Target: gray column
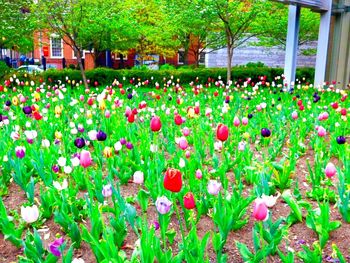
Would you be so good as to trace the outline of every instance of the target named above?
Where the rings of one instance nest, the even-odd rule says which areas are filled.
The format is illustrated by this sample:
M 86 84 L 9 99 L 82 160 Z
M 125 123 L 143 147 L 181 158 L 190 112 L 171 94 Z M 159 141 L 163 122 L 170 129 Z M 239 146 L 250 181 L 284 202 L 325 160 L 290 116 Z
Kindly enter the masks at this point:
M 284 75 L 285 79 L 284 82 L 289 86 L 291 82 L 295 82 L 296 68 L 297 55 L 298 47 L 298 35 L 299 31 L 300 11 L 300 6 L 289 5 L 289 9 L 288 26 L 286 46 L 285 62 Z
M 327 58 L 328 44 L 330 28 L 331 16 L 332 1 L 331 0 L 327 0 L 328 2 L 328 11 L 321 13 L 318 41 L 317 50 L 316 62 L 315 73 L 314 85 L 317 86 L 321 86 L 324 84 L 325 78 Z

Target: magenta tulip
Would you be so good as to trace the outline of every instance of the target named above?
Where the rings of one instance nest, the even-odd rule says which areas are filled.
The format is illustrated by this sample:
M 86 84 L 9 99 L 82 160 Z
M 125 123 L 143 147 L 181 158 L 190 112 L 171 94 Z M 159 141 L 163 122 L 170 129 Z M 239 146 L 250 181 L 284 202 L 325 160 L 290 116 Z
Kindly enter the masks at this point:
M 80 155 L 80 165 L 84 167 L 85 168 L 86 168 L 92 165 L 92 160 L 91 155 L 89 151 L 83 150 Z

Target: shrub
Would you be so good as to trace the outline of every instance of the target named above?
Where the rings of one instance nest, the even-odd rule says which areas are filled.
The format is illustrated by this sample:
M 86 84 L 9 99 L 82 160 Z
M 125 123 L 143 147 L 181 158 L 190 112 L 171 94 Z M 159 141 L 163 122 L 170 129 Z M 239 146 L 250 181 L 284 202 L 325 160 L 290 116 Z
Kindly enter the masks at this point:
M 160 70 L 175 70 L 176 69 L 174 65 L 169 64 L 165 64 L 160 66 Z
M 193 81 L 199 84 L 203 84 L 207 83 L 209 78 L 217 80 L 219 78 L 226 83 L 226 68 L 209 68 L 197 69 L 175 70 L 124 70 L 117 70 L 106 68 L 97 68 L 95 69 L 86 71 L 87 78 L 92 82 L 96 81 L 101 84 L 111 84 L 116 78 L 119 82 L 128 83 L 131 79 L 134 83 L 140 82 L 145 80 L 149 80 L 151 84 L 156 82 L 163 83 L 170 80 L 176 84 L 178 79 L 183 84 L 189 83 Z M 267 81 L 272 81 L 277 76 L 283 75 L 283 69 L 279 68 L 255 67 L 234 67 L 232 71 L 232 80 L 242 82 L 249 78 L 256 83 L 260 76 L 266 76 Z M 81 81 L 81 76 L 80 71 L 76 70 L 67 69 L 63 70 L 52 70 L 44 72 L 43 75 L 44 79 L 53 82 L 60 80 L 65 80 L 67 76 L 70 80 Z M 297 69 L 297 78 L 301 79 L 305 77 L 305 81 L 313 81 L 314 69 L 310 68 Z
M 5 62 L 0 60 L 0 79 L 1 79 L 7 74 L 10 72 L 10 69 Z

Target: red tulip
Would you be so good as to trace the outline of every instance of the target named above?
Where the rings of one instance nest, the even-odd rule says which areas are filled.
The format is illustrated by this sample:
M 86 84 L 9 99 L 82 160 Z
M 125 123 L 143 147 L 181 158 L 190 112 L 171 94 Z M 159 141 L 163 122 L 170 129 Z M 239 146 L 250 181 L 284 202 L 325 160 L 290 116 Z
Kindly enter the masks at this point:
M 182 117 L 178 114 L 176 114 L 174 120 L 176 125 L 181 125 L 183 121 L 182 122 Z
M 342 108 L 340 112 L 341 112 L 341 115 L 346 116 L 347 112 L 348 111 L 344 108 Z
M 151 130 L 154 132 L 156 132 L 160 130 L 162 126 L 162 124 L 159 117 L 158 116 L 154 116 L 151 120 L 150 125 Z
M 33 115 L 36 120 L 41 120 L 43 118 L 41 114 L 39 112 L 35 111 L 34 113 L 33 111 Z
M 268 219 L 268 209 L 265 203 L 259 200 L 254 202 L 253 212 L 253 216 L 256 220 L 260 221 L 264 221 Z
M 195 202 L 194 197 L 192 192 L 188 192 L 184 197 L 183 199 L 184 203 L 184 207 L 187 209 L 194 209 L 196 205 L 195 206 Z
M 129 123 L 133 123 L 135 120 L 135 115 L 134 114 L 130 114 L 128 117 L 128 121 Z
M 221 141 L 226 141 L 228 137 L 229 133 L 228 128 L 227 126 L 223 124 L 219 124 L 217 128 L 217 139 L 219 139 Z
M 165 174 L 164 181 L 164 185 L 165 189 L 166 189 L 173 192 L 178 192 L 181 190 L 182 186 L 182 176 L 180 171 L 176 169 L 172 168 L 168 168 L 168 169 Z

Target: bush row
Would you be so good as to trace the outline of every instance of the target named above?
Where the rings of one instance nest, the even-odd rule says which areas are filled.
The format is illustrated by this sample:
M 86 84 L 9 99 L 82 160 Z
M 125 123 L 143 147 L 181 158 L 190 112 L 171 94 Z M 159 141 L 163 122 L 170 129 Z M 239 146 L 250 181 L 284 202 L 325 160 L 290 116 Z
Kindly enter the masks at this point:
M 189 83 L 197 80 L 197 82 L 203 84 L 207 82 L 209 78 L 217 80 L 219 77 L 226 83 L 226 69 L 222 68 L 191 69 L 183 70 L 161 70 L 157 71 L 151 70 L 116 70 L 104 68 L 97 68 L 97 69 L 85 71 L 87 78 L 92 82 L 96 81 L 101 84 L 110 84 L 116 79 L 121 82 L 130 81 L 128 80 L 133 79 L 137 82 L 147 80 L 154 82 L 162 83 L 172 77 L 174 83 L 179 79 L 183 83 Z M 232 76 L 233 80 L 239 80 L 243 81 L 250 77 L 254 82 L 261 76 L 266 76 L 268 81 L 272 80 L 277 76 L 283 74 L 283 69 L 279 68 L 255 67 L 235 67 L 232 71 Z M 64 80 L 67 78 L 77 81 L 81 80 L 81 75 L 79 70 L 73 70 L 68 69 L 64 70 L 50 70 L 43 73 L 43 76 L 46 81 L 51 80 L 51 81 Z M 297 79 L 305 78 L 306 81 L 312 81 L 314 74 L 314 68 L 301 68 L 297 70 Z

